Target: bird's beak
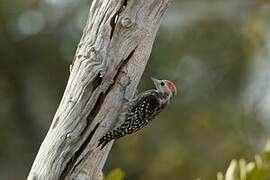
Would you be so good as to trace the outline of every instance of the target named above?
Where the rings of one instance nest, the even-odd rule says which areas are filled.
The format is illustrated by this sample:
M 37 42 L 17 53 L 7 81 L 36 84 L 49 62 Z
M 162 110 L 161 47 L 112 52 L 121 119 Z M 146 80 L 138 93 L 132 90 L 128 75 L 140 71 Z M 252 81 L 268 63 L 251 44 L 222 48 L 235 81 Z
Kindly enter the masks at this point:
M 156 87 L 159 87 L 159 80 L 155 78 L 151 77 L 151 78 L 153 82 Z

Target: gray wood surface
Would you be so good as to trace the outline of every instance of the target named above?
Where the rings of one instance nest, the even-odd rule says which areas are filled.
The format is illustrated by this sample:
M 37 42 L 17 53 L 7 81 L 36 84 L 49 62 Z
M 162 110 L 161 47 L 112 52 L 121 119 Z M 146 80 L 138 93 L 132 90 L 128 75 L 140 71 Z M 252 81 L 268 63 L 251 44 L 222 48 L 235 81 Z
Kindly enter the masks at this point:
M 65 91 L 50 128 L 42 144 L 36 157 L 27 180 L 52 180 L 57 179 L 95 180 L 102 178 L 102 170 L 109 152 L 111 148 L 112 142 L 102 150 L 97 147 L 98 139 L 110 129 L 117 125 L 119 113 L 121 112 L 123 101 L 123 97 L 129 98 L 133 97 L 150 55 L 152 47 L 161 19 L 171 0 L 93 0 L 90 10 L 89 16 L 72 65 L 69 79 Z

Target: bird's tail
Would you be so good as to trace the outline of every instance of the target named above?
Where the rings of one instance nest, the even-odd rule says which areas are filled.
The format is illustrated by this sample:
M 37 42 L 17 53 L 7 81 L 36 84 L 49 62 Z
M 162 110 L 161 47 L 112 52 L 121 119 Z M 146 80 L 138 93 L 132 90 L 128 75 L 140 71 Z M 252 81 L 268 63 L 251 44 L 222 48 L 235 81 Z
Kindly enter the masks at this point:
M 97 147 L 101 147 L 101 151 L 111 140 L 115 139 L 119 139 L 118 138 L 122 137 L 122 135 L 119 131 L 119 128 L 116 129 L 111 131 L 104 135 L 103 137 L 99 139 L 99 143 Z
M 107 136 L 107 133 L 106 135 L 99 139 L 99 143 L 97 147 L 101 147 L 100 148 L 101 151 L 112 139 L 111 138 Z

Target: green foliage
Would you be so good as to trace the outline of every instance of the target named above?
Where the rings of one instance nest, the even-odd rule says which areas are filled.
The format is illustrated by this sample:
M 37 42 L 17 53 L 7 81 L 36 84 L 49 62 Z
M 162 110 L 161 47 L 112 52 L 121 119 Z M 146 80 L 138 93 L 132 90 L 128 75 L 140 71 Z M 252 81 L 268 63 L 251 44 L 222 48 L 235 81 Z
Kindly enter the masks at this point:
M 125 174 L 123 170 L 119 168 L 112 170 L 107 176 L 105 179 L 106 180 L 124 180 Z
M 270 175 L 270 139 L 268 139 L 267 144 L 267 145 L 264 152 L 260 155 L 255 155 L 254 161 L 249 162 L 247 163 L 245 159 L 242 159 L 238 160 L 234 159 L 231 161 L 229 166 L 226 171 L 225 175 L 223 175 L 220 171 L 217 175 L 217 180 L 264 180 L 269 179 Z

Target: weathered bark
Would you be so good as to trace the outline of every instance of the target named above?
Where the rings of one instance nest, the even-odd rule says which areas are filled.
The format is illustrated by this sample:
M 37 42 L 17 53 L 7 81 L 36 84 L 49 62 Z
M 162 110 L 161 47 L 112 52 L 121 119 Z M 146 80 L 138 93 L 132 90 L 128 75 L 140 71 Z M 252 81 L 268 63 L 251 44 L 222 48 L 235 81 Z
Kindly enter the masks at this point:
M 117 124 L 117 120 L 123 104 L 123 97 L 132 98 L 145 67 L 149 57 L 155 37 L 157 31 L 162 17 L 170 1 L 169 0 L 94 0 L 90 9 L 89 17 L 77 50 L 68 83 L 62 99 L 49 130 L 40 148 L 27 180 L 38 179 L 87 179 L 96 180 L 101 175 L 103 167 L 112 144 L 112 142 L 102 150 L 97 147 L 98 139 L 106 132 Z

